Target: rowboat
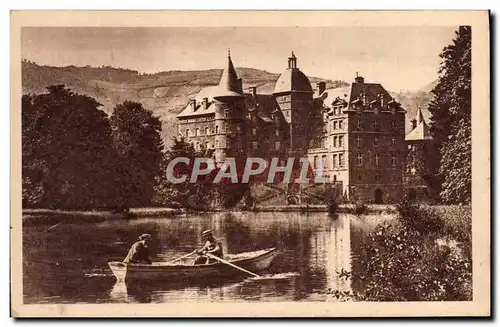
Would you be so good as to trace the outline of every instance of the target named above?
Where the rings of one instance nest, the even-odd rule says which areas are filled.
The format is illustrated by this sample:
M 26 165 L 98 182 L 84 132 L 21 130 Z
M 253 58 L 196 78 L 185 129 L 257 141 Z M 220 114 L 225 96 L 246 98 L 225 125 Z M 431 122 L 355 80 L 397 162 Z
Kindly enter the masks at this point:
M 209 264 L 195 265 L 191 263 L 172 264 L 157 262 L 150 265 L 146 264 L 134 264 L 119 262 L 109 262 L 108 264 L 118 281 L 145 280 L 159 280 L 188 279 L 214 277 L 214 276 L 221 277 L 236 275 L 242 272 L 228 265 L 217 262 Z M 261 250 L 236 254 L 229 254 L 224 257 L 225 260 L 244 269 L 255 272 L 267 270 L 276 256 L 276 248 Z

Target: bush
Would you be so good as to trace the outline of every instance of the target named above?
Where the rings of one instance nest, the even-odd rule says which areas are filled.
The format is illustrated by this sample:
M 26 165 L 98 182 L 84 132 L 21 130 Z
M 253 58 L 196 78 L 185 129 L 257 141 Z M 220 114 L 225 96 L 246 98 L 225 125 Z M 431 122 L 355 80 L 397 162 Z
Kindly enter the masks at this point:
M 356 202 L 354 205 L 354 210 L 353 208 L 354 214 L 359 215 L 365 214 L 368 210 L 368 206 L 364 203 L 360 202 Z
M 440 233 L 444 227 L 444 221 L 432 207 L 405 200 L 397 204 L 397 210 L 399 214 L 398 218 L 401 223 L 408 228 L 423 234 L 432 233 Z

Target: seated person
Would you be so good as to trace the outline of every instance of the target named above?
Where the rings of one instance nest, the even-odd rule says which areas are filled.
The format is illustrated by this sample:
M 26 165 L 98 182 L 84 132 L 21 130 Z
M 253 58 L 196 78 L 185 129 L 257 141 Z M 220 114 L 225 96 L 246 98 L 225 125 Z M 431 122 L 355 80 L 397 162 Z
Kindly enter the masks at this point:
M 205 245 L 200 249 L 197 252 L 199 256 L 195 260 L 195 265 L 204 264 L 218 263 L 218 261 L 214 259 L 208 257 L 204 254 L 208 253 L 223 259 L 223 250 L 222 245 L 213 235 L 212 230 L 205 230 L 202 234 L 202 238 L 205 242 Z
M 133 244 L 126 257 L 123 261 L 124 263 L 139 264 L 151 264 L 152 260 L 150 256 L 150 252 L 149 245 L 152 238 L 150 234 L 142 234 L 139 238 L 139 240 Z

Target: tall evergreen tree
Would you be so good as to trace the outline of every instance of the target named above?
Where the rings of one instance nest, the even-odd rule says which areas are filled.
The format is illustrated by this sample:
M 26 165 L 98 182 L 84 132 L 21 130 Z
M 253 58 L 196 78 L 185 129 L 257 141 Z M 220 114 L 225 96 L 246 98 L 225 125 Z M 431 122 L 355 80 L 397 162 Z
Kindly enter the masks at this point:
M 135 206 L 146 206 L 151 204 L 155 191 L 155 187 L 162 172 L 161 165 L 163 154 L 163 143 L 160 135 L 161 131 L 161 123 L 158 117 L 154 116 L 152 111 L 144 109 L 141 103 L 126 101 L 115 107 L 111 119 L 113 142 L 119 163 L 116 168 L 115 174 L 119 177 L 119 189 L 118 200 L 120 209 L 126 209 Z
M 434 98 L 429 107 L 432 117 L 431 130 L 435 138 L 440 154 L 440 166 L 439 173 L 442 181 L 440 198 L 446 203 L 469 203 L 471 199 L 471 65 L 471 26 L 460 26 L 451 44 L 445 47 L 440 55 L 442 60 L 439 72 L 439 82 L 432 91 Z

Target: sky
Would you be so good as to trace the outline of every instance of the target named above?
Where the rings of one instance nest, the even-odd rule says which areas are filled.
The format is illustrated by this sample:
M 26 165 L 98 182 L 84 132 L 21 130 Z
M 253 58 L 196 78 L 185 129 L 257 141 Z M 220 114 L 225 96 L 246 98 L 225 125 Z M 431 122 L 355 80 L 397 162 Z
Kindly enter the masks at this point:
M 297 58 L 298 66 L 306 75 L 328 79 L 352 81 L 357 72 L 365 78 L 365 82 L 380 83 L 390 91 L 416 90 L 437 79 L 440 61 L 439 54 L 444 47 L 452 42 L 457 26 L 419 26 L 369 27 L 339 26 L 335 27 L 229 27 L 206 28 L 166 27 L 151 28 L 145 27 L 81 27 L 77 28 L 59 27 L 24 27 L 21 34 L 21 57 L 41 65 L 58 66 L 74 65 L 79 66 L 98 66 L 105 65 L 131 69 L 147 73 L 171 70 L 200 70 L 224 67 L 226 63 L 227 49 L 231 49 L 231 56 L 236 67 L 248 67 L 261 69 L 280 74 L 287 66 L 287 59 L 293 50 Z

